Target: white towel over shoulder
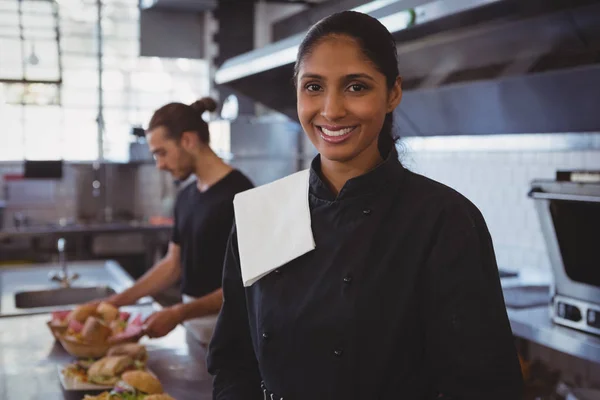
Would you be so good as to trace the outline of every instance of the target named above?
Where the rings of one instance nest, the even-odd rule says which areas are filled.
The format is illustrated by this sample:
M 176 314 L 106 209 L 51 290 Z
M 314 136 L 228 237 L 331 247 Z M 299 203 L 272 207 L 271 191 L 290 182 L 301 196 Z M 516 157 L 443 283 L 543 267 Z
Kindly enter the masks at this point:
M 315 244 L 311 228 L 311 221 L 308 195 L 310 171 L 304 170 L 274 182 L 237 194 L 234 200 L 234 205 L 242 278 L 244 286 L 250 286 L 269 273 L 296 258 L 314 249 Z

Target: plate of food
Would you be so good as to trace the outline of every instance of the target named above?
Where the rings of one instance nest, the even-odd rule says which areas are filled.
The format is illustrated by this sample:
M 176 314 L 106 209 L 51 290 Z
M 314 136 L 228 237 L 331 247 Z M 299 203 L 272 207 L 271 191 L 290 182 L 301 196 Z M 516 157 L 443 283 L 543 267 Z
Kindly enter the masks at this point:
M 146 371 L 129 371 L 122 374 L 121 378 L 110 391 L 106 391 L 96 396 L 86 395 L 83 400 L 176 400 L 164 392 L 162 385 L 156 376 Z
M 111 347 L 108 351 L 106 356 L 97 360 L 93 359 L 78 359 L 64 366 L 59 366 L 58 372 L 61 384 L 65 390 L 72 391 L 70 390 L 78 391 L 85 390 L 90 391 L 112 389 L 115 384 L 119 381 L 124 373 L 130 371 L 144 371 L 149 372 L 146 367 L 147 357 L 147 349 L 142 345 L 132 343 L 128 343 Z
M 67 352 L 73 356 L 86 359 L 103 357 L 112 346 L 122 343 L 137 342 L 144 335 L 142 315 L 138 315 L 132 319 L 130 313 L 120 311 L 115 307 L 108 303 L 103 302 L 98 305 L 82 305 L 67 313 L 54 313 L 48 325 L 53 334 L 59 341 Z

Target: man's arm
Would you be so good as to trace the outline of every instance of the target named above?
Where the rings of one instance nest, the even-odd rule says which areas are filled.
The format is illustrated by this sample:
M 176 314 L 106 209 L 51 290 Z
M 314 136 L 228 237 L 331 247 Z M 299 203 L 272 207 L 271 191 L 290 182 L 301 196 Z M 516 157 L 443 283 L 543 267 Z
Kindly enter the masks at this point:
M 208 315 L 215 315 L 220 311 L 223 301 L 222 289 L 218 289 L 210 293 L 189 303 L 180 303 L 157 312 L 151 315 L 145 322 L 145 332 L 151 338 L 164 336 L 174 329 L 179 324 L 190 319 L 202 317 Z
M 189 303 L 181 303 L 173 306 L 178 312 L 181 322 L 191 319 L 205 316 L 217 314 L 220 310 L 223 303 L 223 293 L 221 288 L 220 288 L 212 292 Z
M 174 284 L 179 278 L 181 274 L 180 251 L 180 246 L 170 241 L 168 251 L 166 256 L 158 262 L 138 280 L 137 280 L 133 286 L 120 293 L 111 296 L 107 301 L 118 307 L 134 304 L 141 298 L 145 296 L 150 296 L 159 293 Z

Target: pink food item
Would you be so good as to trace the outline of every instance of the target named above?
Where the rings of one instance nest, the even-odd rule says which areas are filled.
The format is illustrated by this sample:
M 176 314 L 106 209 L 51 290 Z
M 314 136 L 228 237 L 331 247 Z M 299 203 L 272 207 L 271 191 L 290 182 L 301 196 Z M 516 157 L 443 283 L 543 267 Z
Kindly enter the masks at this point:
M 69 314 L 71 312 L 68 310 L 64 311 L 58 311 L 52 312 L 52 320 L 61 322 L 64 321 Z
M 130 322 L 130 325 L 138 326 L 142 326 L 143 325 L 143 321 L 142 316 L 143 315 L 139 314 Z
M 83 324 L 82 324 L 76 320 L 71 320 L 69 323 L 68 328 L 75 332 L 75 333 L 79 333 L 81 332 L 83 328 Z
M 128 321 L 131 315 L 129 312 L 120 312 L 119 315 L 119 319 L 123 321 Z
M 131 340 L 142 336 L 143 330 L 142 326 L 130 324 L 123 332 L 113 336 L 109 340 L 113 342 L 117 342 Z

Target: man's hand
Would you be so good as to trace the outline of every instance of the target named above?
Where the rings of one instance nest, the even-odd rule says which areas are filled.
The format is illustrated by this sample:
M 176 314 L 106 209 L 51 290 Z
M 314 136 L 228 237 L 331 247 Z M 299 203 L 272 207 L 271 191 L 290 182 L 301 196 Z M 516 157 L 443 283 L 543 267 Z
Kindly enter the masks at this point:
M 158 338 L 166 335 L 174 329 L 179 323 L 184 322 L 180 311 L 176 306 L 172 307 L 168 307 L 149 316 L 144 323 L 144 332 L 151 338 Z

